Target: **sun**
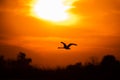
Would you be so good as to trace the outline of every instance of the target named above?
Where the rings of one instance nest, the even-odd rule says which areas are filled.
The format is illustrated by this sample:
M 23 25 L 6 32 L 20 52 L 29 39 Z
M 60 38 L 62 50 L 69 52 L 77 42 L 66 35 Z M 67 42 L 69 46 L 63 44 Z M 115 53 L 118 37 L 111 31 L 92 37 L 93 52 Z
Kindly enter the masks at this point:
M 75 22 L 75 21 L 77 17 L 75 15 L 70 12 L 70 8 L 71 9 L 75 7 L 72 5 L 76 0 L 34 0 L 33 2 L 32 0 L 31 7 L 31 12 L 30 10 L 31 15 L 37 18 L 45 20 L 50 22 L 59 23 L 68 24 L 68 23 L 70 24 L 74 22 Z

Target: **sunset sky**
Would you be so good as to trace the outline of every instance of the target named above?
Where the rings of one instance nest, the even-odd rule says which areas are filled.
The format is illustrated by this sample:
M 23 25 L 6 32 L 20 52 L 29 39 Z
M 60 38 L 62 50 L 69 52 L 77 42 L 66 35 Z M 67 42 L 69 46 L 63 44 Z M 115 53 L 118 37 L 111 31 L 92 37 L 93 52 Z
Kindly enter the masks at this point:
M 99 59 L 104 55 L 109 54 L 113 54 L 119 58 L 120 58 L 120 1 L 118 0 L 66 0 L 67 4 L 68 3 L 67 7 L 69 7 L 68 12 L 69 13 L 64 15 L 68 15 L 69 18 L 64 17 L 60 14 L 65 14 L 61 12 L 57 13 L 56 12 L 58 11 L 55 10 L 62 11 L 60 8 L 60 10 L 56 9 L 51 12 L 51 15 L 53 12 L 53 16 L 57 16 L 57 22 L 55 17 L 53 20 L 51 17 L 47 18 L 46 13 L 42 9 L 45 9 L 45 11 L 48 11 L 46 7 L 42 6 L 42 8 L 38 6 L 38 10 L 41 9 L 39 15 L 40 13 L 44 12 L 42 16 L 38 16 L 33 10 L 38 0 L 0 0 L 0 54 L 2 54 L 9 58 L 16 57 L 17 53 L 21 51 L 26 53 L 28 57 L 31 57 L 33 61 L 33 64 L 37 66 L 48 67 L 65 66 L 69 64 L 74 64 L 77 62 L 84 62 L 89 61 L 91 57 L 95 57 Z M 58 49 L 58 47 L 63 46 L 60 42 L 62 41 L 66 43 L 75 43 L 79 45 L 77 46 L 71 46 L 71 50 Z M 55 0 L 48 0 L 48 4 L 52 3 L 53 4 Z M 52 6 L 50 11 L 51 11 L 54 6 Z M 65 20 L 62 19 L 67 19 Z M 59 20 L 64 20 L 62 21 Z

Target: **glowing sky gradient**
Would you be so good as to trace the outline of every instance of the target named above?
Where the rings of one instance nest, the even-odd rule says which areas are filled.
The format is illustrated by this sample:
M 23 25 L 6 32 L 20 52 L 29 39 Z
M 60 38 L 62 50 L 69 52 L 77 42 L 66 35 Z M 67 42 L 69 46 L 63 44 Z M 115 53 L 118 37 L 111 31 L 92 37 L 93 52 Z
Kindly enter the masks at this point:
M 73 64 L 80 61 L 84 62 L 89 60 L 91 56 L 94 56 L 98 58 L 106 54 L 115 54 L 119 59 L 120 57 L 120 1 L 118 0 L 79 0 L 73 5 L 77 8 L 72 9 L 71 11 L 75 14 L 79 16 L 78 18 L 82 16 L 82 17 L 75 25 L 65 26 L 61 25 L 51 24 L 48 22 L 41 20 L 35 18 L 28 15 L 29 11 L 29 5 L 26 3 L 29 3 L 29 0 L 24 1 L 20 0 L 1 0 L 0 5 L 0 14 L 1 18 L 0 25 L 0 53 L 5 55 L 8 56 L 13 57 L 17 56 L 15 54 L 21 51 L 25 52 L 28 56 L 32 57 L 33 61 L 33 64 L 42 66 L 51 67 L 60 66 L 64 66 L 69 64 Z M 71 42 L 75 42 L 79 45 L 76 47 L 72 47 L 71 51 L 61 50 L 57 49 L 58 46 L 62 46 L 59 42 L 63 41 L 67 43 Z

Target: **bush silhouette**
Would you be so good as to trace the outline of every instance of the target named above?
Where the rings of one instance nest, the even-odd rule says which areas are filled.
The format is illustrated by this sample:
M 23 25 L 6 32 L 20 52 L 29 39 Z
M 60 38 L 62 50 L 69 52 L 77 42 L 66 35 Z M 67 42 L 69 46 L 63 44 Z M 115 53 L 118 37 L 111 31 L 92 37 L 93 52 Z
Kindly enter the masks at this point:
M 116 60 L 115 56 L 111 55 L 105 55 L 99 64 L 95 65 L 97 64 L 91 61 L 87 63 L 89 63 L 90 64 L 84 65 L 80 62 L 77 63 L 73 65 L 69 65 L 64 68 L 60 68 L 60 67 L 56 69 L 47 69 L 37 68 L 34 66 L 29 64 L 33 61 L 32 60 L 31 58 L 26 58 L 26 54 L 23 52 L 19 52 L 17 56 L 16 60 L 11 60 L 13 59 L 7 60 L 6 59 L 5 61 L 4 56 L 0 56 L 0 78 L 5 78 L 14 79 L 12 78 L 19 79 L 23 79 L 44 80 L 114 80 L 116 78 L 120 79 L 119 75 L 120 71 L 120 61 Z M 7 77 L 4 77 L 5 76 Z
M 20 52 L 17 57 L 17 63 L 22 66 L 26 66 L 29 65 L 32 61 L 32 59 L 30 58 L 26 58 L 26 54 L 22 52 Z
M 107 66 L 111 65 L 114 65 L 116 61 L 115 57 L 112 55 L 107 55 L 103 57 L 101 64 L 104 65 L 109 65 Z

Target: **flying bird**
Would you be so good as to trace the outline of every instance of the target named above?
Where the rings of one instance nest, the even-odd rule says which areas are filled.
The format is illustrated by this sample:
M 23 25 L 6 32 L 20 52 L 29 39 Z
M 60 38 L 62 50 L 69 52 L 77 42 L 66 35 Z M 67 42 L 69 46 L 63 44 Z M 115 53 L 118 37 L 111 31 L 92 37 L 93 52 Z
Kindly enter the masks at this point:
M 68 45 L 63 42 L 61 42 L 63 45 L 63 47 L 58 47 L 58 49 L 70 49 L 70 46 L 74 45 L 77 46 L 77 44 L 73 43 L 69 43 Z

